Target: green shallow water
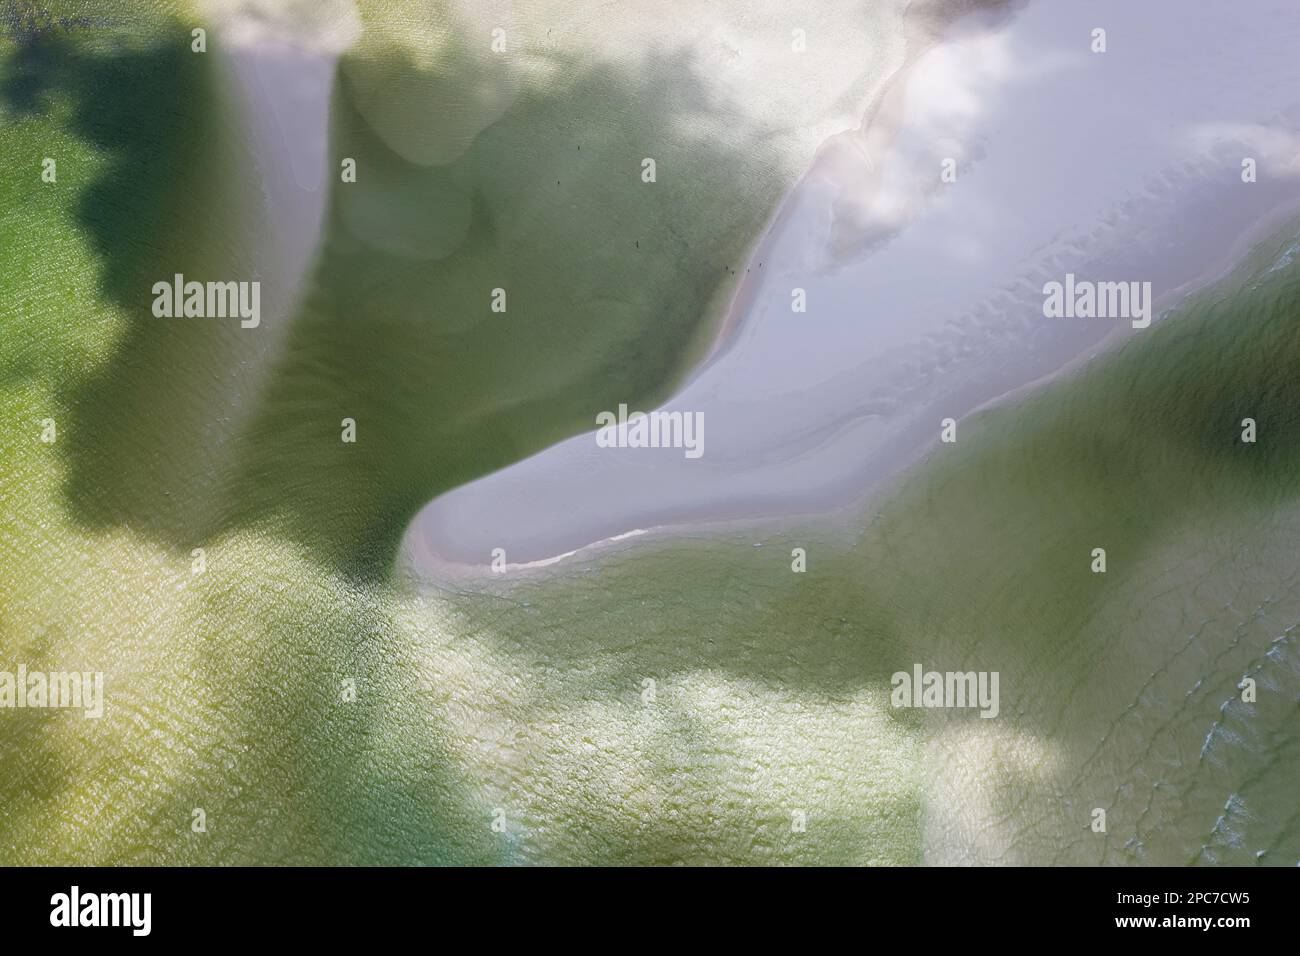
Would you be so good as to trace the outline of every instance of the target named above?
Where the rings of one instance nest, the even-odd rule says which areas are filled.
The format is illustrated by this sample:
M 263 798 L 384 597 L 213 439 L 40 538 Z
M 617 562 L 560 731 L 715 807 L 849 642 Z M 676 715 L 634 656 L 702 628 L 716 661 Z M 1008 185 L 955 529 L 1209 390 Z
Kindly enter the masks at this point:
M 1300 852 L 1297 809 L 1296 521 L 1300 275 L 1275 240 L 1245 270 L 1114 352 L 1014 405 L 983 412 L 880 499 L 830 517 L 631 540 L 594 558 L 468 591 L 422 590 L 390 573 L 397 536 L 414 509 L 436 493 L 583 427 L 587 409 L 664 394 L 698 353 L 699 321 L 767 214 L 761 202 L 695 227 L 705 256 L 674 244 L 682 226 L 618 188 L 566 187 L 582 152 L 625 152 L 671 119 L 644 112 L 645 80 L 584 67 L 548 93 L 509 89 L 460 120 L 492 125 L 455 159 L 428 151 L 455 137 L 392 126 L 373 101 L 373 84 L 441 89 L 437 63 L 377 32 L 344 64 L 335 103 L 333 141 L 380 174 L 357 195 L 335 196 L 313 290 L 254 397 L 236 386 L 253 357 L 235 327 L 148 322 L 146 288 L 160 273 L 242 274 L 255 267 L 243 238 L 265 225 L 217 65 L 185 53 L 191 16 L 167 6 L 120 6 L 132 25 L 0 41 L 0 165 L 31 174 L 0 179 L 0 668 L 104 670 L 109 708 L 100 722 L 57 711 L 0 711 L 0 863 L 1054 862 L 1295 864 Z M 993 721 L 888 708 L 889 674 L 921 662 L 928 668 L 1000 671 L 1002 715 Z M 692 153 L 698 195 L 665 183 L 674 209 L 715 204 L 743 156 Z M 510 311 L 487 315 L 488 290 L 508 266 Z M 1243 705 L 1234 687 L 1244 674 L 1259 681 L 1259 702 Z M 40 157 L 59 155 L 58 187 L 39 183 Z M 358 445 L 337 441 L 342 416 L 359 419 Z M 618 118 L 587 130 L 560 121 L 591 114 Z M 790 573 L 790 548 L 808 548 L 808 573 Z M 1242 445 L 1239 421 L 1256 418 L 1260 441 Z M 1107 548 L 1107 574 L 1088 570 L 1093 547 Z M 1108 833 L 1089 831 L 1092 807 L 1107 809 Z M 43 419 L 57 421 L 57 442 L 40 443 Z M 207 550 L 207 571 L 192 574 L 193 547 Z M 193 809 L 206 811 L 207 833 L 191 831 Z M 572 309 L 573 288 L 598 307 Z

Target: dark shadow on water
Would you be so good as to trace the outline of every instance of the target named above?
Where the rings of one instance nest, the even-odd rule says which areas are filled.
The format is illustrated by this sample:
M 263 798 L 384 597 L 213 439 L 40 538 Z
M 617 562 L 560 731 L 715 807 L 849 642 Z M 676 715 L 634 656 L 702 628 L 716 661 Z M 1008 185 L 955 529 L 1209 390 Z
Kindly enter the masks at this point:
M 596 411 L 660 399 L 688 363 L 709 295 L 720 290 L 775 201 L 762 150 L 684 140 L 674 106 L 711 109 L 686 60 L 660 61 L 640 76 L 580 63 L 556 91 L 525 93 L 451 166 L 417 167 L 390 150 L 341 86 L 335 98 L 334 151 L 360 159 L 362 205 L 409 212 L 400 250 L 365 228 L 365 208 L 346 210 L 337 184 L 313 292 L 293 325 L 248 427 L 206 393 L 229 372 L 236 329 L 153 319 L 148 288 L 177 270 L 202 279 L 212 262 L 254 271 L 210 219 L 223 179 L 209 168 L 229 138 L 209 109 L 217 95 L 209 62 L 188 53 L 188 32 L 178 23 L 150 42 L 86 43 L 55 33 L 31 37 L 0 81 L 0 104 L 8 120 L 67 106 L 70 131 L 103 152 L 109 164 L 85 190 L 76 215 L 103 260 L 102 294 L 133 322 L 102 369 L 68 391 L 67 507 L 87 527 L 126 526 L 183 552 L 213 534 L 250 528 L 284 534 L 349 581 L 372 584 L 387 576 L 401 532 L 418 507 L 437 494 L 591 427 Z M 1015 661 L 1069 641 L 1104 597 L 1098 580 L 1059 596 L 1067 567 L 1095 539 L 1133 541 L 1133 555 L 1195 512 L 1184 498 L 1142 485 L 1144 463 L 1175 456 L 1210 498 L 1258 507 L 1295 497 L 1300 449 L 1296 282 L 1287 276 L 1268 305 L 1241 316 L 1227 303 L 1153 332 L 1084 379 L 1100 401 L 1047 400 L 1050 412 L 1005 413 L 1006 430 L 926 477 L 892 516 L 904 556 L 874 538 L 834 576 L 794 577 L 783 559 L 750 569 L 722 559 L 693 572 L 693 587 L 664 591 L 673 567 L 568 583 L 568 593 L 537 591 L 536 605 L 473 618 L 499 650 L 535 671 L 575 672 L 581 693 L 600 700 L 644 678 L 707 669 L 811 693 L 848 694 L 921 657 L 902 637 L 966 619 L 997 621 L 1012 600 L 1029 625 L 976 636 L 997 646 L 996 660 Z M 270 657 L 242 706 L 250 734 L 272 721 L 283 730 L 247 752 L 275 811 L 298 819 L 311 847 L 353 862 L 429 859 L 448 839 L 442 817 L 463 809 L 429 796 L 438 774 L 403 777 L 374 762 L 386 716 L 377 698 L 340 712 L 332 688 L 344 674 L 381 688 L 391 676 L 389 623 L 338 598 L 338 633 L 316 658 Z M 450 764 L 442 747 L 414 729 L 399 735 L 419 743 L 395 768 Z M 1027 446 L 1072 468 L 1026 476 L 1017 452 Z M 1032 536 L 1019 521 L 1031 505 L 1050 517 L 1041 528 L 1075 542 Z M 1233 440 L 1243 416 L 1258 418 L 1262 441 L 1252 448 Z M 182 820 L 197 794 L 179 793 L 157 820 Z M 387 67 L 417 85 L 429 78 L 395 52 Z M 229 595 L 206 618 L 218 630 L 241 609 Z M 372 855 L 346 844 L 357 832 L 393 842 Z M 616 828 L 606 835 L 612 855 L 645 846 Z M 641 157 L 659 159 L 659 183 L 639 182 Z M 441 228 L 463 213 L 466 227 L 451 249 Z M 648 849 L 655 859 L 673 859 L 680 834 Z M 509 312 L 489 311 L 491 289 L 508 289 Z M 357 420 L 357 444 L 340 442 L 341 419 Z M 662 96 L 665 74 L 684 85 L 673 99 Z M 293 626 L 276 619 L 265 636 L 279 638 Z M 970 500 L 988 511 L 973 521 Z
M 624 402 L 649 405 L 666 396 L 700 350 L 711 298 L 722 293 L 778 197 L 775 156 L 765 147 L 730 148 L 681 136 L 676 110 L 714 109 L 685 57 L 668 55 L 633 76 L 593 62 L 575 65 L 553 91 L 524 90 L 451 166 L 416 166 L 395 153 L 357 108 L 344 78 L 334 91 L 333 152 L 359 159 L 358 184 L 335 184 L 313 290 L 287 332 L 262 394 L 235 394 L 229 386 L 250 336 L 233 321 L 157 319 L 150 312 L 152 284 L 180 272 L 199 280 L 257 275 L 241 244 L 253 219 L 226 216 L 232 169 L 255 167 L 218 114 L 213 58 L 190 54 L 187 26 L 176 23 L 142 43 L 86 42 L 78 35 L 44 34 L 23 48 L 0 84 L 0 103 L 12 115 L 65 107 L 70 131 L 100 150 L 109 165 L 85 191 L 76 213 L 103 262 L 102 292 L 131 322 L 111 358 L 65 396 L 73 420 L 61 449 L 69 464 L 66 503 L 78 520 L 91 527 L 127 526 L 183 553 L 216 534 L 253 526 L 294 538 L 329 568 L 360 582 L 386 578 L 404 527 L 421 505 L 442 492 L 592 427 L 597 412 Z M 437 80 L 396 48 L 380 59 L 400 90 Z M 496 286 L 508 291 L 508 314 L 493 314 L 488 303 Z M 643 156 L 657 158 L 658 183 L 640 181 Z M 344 417 L 357 421 L 356 445 L 339 440 Z
M 140 43 L 121 42 L 115 33 L 104 33 L 88 43 L 85 31 L 52 30 L 33 34 L 18 45 L 0 82 L 0 109 L 14 119 L 68 107 L 67 130 L 104 154 L 109 167 L 84 189 L 77 213 L 81 226 L 94 243 L 104 264 L 103 293 L 114 301 L 134 308 L 142 298 L 137 285 L 157 272 L 134 243 L 142 231 L 166 220 L 170 171 L 198 162 L 204 143 L 184 135 L 190 109 L 204 103 L 211 93 L 210 76 L 190 50 L 188 29 L 178 24 Z M 61 182 L 75 182 L 79 171 L 65 167 L 60 170 Z
M 230 250 L 239 237 L 223 235 L 227 215 L 222 167 L 229 150 L 222 139 L 213 60 L 191 52 L 188 24 L 151 20 L 133 26 L 47 31 L 16 47 L 0 80 L 0 110 L 9 122 L 32 118 L 51 120 L 93 149 L 93 173 L 70 156 L 58 157 L 58 188 L 78 189 L 75 219 L 97 254 L 101 302 L 120 310 L 130 323 L 104 365 L 81 379 L 63 383 L 60 451 L 67 461 L 66 504 L 78 521 L 93 527 L 124 525 L 186 551 L 200 539 L 205 512 L 213 507 L 219 484 L 214 470 L 228 408 L 211 397 L 211 384 L 228 376 L 235 356 L 229 323 L 159 320 L 152 315 L 152 284 L 180 272 L 197 279 L 212 278 L 213 263 L 238 263 Z M 88 309 L 65 320 L 88 324 L 109 318 Z
M 683 141 L 675 109 L 703 110 L 711 106 L 687 59 L 672 56 L 631 75 L 604 65 L 584 65 L 553 91 L 526 90 L 449 166 L 420 166 L 404 159 L 372 128 L 344 71 L 334 98 L 334 153 L 358 159 L 359 181 L 335 186 L 326 240 L 313 287 L 240 450 L 239 522 L 265 522 L 309 546 L 326 564 L 358 581 L 387 577 L 405 526 L 421 506 L 440 493 L 593 427 L 596 413 L 624 402 L 649 406 L 666 396 L 696 356 L 712 297 L 722 290 L 777 199 L 772 156 L 761 147 L 734 149 L 706 141 Z M 395 48 L 381 58 L 394 88 L 417 88 L 434 81 Z M 658 183 L 641 182 L 641 158 L 658 157 Z M 356 420 L 357 443 L 341 442 L 342 420 Z M 507 313 L 490 311 L 495 287 L 507 292 Z M 367 220 L 376 208 L 389 211 L 380 229 Z M 664 77 L 673 77 L 674 97 L 661 96 Z

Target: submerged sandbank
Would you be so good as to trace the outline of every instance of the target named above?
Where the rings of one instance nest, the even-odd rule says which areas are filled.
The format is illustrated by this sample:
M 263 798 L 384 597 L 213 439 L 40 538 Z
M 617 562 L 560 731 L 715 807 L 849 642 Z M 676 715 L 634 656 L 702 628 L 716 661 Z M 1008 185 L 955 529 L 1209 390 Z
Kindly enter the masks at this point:
M 510 565 L 542 561 L 635 529 L 828 509 L 865 493 L 938 442 L 941 419 L 956 418 L 1128 335 L 1144 334 L 1127 320 L 1044 318 L 1043 284 L 1073 274 L 1082 280 L 1151 282 L 1154 315 L 1227 268 L 1263 225 L 1300 206 L 1300 66 L 1292 56 L 1300 25 L 1270 17 L 1267 2 L 1192 11 L 1170 2 L 1135 5 L 1106 1 L 1081 10 L 1033 3 L 1009 18 L 972 14 L 911 66 L 873 111 L 874 125 L 832 141 L 788 200 L 777 227 L 749 265 L 748 309 L 728 341 L 664 409 L 704 414 L 706 453 L 692 460 L 679 449 L 599 448 L 592 433 L 580 436 L 433 500 L 408 528 L 404 551 L 424 575 L 486 572 L 494 548 L 502 548 Z M 794 289 L 804 289 L 807 312 L 792 312 Z M 1258 181 L 1242 181 L 1245 158 L 1254 159 Z M 1096 28 L 1106 30 L 1106 52 L 1092 51 Z M 957 181 L 940 178 L 948 158 Z

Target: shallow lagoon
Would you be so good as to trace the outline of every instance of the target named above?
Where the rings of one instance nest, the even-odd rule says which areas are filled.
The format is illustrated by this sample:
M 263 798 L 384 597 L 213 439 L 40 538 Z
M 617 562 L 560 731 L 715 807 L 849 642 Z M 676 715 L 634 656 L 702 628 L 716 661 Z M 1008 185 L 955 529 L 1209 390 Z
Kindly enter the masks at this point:
M 372 291 L 418 281 L 395 251 L 369 249 L 337 206 L 304 317 L 253 350 L 236 328 L 147 325 L 149 282 L 178 271 L 233 270 L 263 224 L 255 197 L 244 209 L 237 113 L 205 108 L 235 89 L 189 60 L 168 60 L 171 39 L 189 36 L 186 14 L 123 59 L 67 51 L 68 84 L 20 118 L 5 100 L 5 167 L 33 169 L 32 182 L 4 179 L 0 499 L 0 650 L 41 670 L 105 672 L 105 716 L 97 721 L 33 711 L 6 715 L 0 742 L 0 857 L 7 862 L 956 862 L 1296 862 L 1296 535 L 1295 252 L 1288 239 L 1262 246 L 1248 268 L 1113 353 L 1027 397 L 962 421 L 958 440 L 895 480 L 890 496 L 823 515 L 635 538 L 547 570 L 445 588 L 388 577 L 396 536 L 418 497 L 528 451 L 506 428 L 483 456 L 450 426 L 390 455 L 446 389 L 448 422 L 459 422 L 458 381 L 512 382 L 521 365 L 469 368 L 434 386 L 394 370 L 453 360 L 425 354 L 431 330 L 399 322 L 408 299 L 394 291 L 392 318 L 369 327 L 351 317 L 340 261 L 376 268 Z M 1001 673 L 999 719 L 893 712 L 889 675 L 913 666 Z M 224 228 L 150 244 L 187 195 L 229 197 Z M 55 148 L 66 161 L 60 191 L 39 191 L 36 158 Z M 338 404 L 362 405 L 356 447 L 340 447 Z M 233 149 L 222 164 L 155 165 L 156 156 L 202 157 L 216 140 Z M 345 99 L 339 136 L 375 146 Z M 1093 807 L 1107 807 L 1111 832 L 1100 838 L 1086 828 Z M 1259 702 L 1246 707 L 1235 689 L 1244 674 L 1258 679 Z M 1259 442 L 1241 445 L 1239 421 L 1257 418 Z M 59 420 L 58 441 L 41 443 L 40 420 Z M 1096 546 L 1109 551 L 1105 576 L 1088 568 Z M 528 443 L 546 433 L 517 409 Z M 806 573 L 791 572 L 793 548 L 806 549 Z M 193 809 L 206 810 L 207 833 L 192 831 Z M 424 177 L 396 163 L 398 186 Z M 435 439 L 449 443 L 445 459 L 426 457 Z M 206 571 L 195 575 L 193 548 L 205 548 Z M 115 138 L 150 127 L 157 139 Z

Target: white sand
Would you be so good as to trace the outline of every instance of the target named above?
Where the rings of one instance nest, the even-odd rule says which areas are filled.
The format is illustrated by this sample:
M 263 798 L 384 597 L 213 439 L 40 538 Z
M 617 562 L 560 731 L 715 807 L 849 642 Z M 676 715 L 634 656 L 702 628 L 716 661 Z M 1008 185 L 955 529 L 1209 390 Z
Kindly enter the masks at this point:
M 966 17 L 944 42 L 922 55 L 873 112 L 866 130 L 830 141 L 751 263 L 746 312 L 727 344 L 665 407 L 705 413 L 706 453 L 690 461 L 677 449 L 598 449 L 593 434 L 583 434 L 432 501 L 407 530 L 406 555 L 425 576 L 486 571 L 492 548 L 505 548 L 510 564 L 542 561 L 635 529 L 826 509 L 862 494 L 936 443 L 941 418 L 958 417 L 1134 330 L 1121 319 L 1044 319 L 1042 284 L 1071 272 L 1084 279 L 1151 281 L 1161 309 L 1223 269 L 1261 224 L 1300 206 L 1300 21 L 1272 0 L 1201 6 L 1170 0 L 1098 0 L 1083 6 L 1036 2 L 1008 18 Z M 938 178 L 943 157 L 958 159 L 959 181 L 945 185 Z M 791 288 L 807 289 L 808 314 L 791 314 Z M 1241 157 L 1257 158 L 1259 182 L 1241 182 Z M 1108 30 L 1108 53 L 1089 51 L 1094 26 Z
M 243 401 L 266 385 L 272 361 L 284 345 L 291 322 L 304 293 L 321 236 L 330 183 L 338 168 L 329 153 L 329 107 L 337 58 L 358 36 L 361 24 L 351 3 L 346 0 L 323 0 L 306 9 L 288 8 L 272 0 L 201 0 L 200 9 L 208 30 L 208 55 L 216 58 L 225 82 L 225 95 L 234 103 L 238 134 L 247 137 L 256 164 L 242 188 L 265 213 L 265 228 L 242 240 L 262 284 L 262 321 L 256 330 L 244 330 L 235 337 L 234 407 L 248 414 L 257 403 Z

